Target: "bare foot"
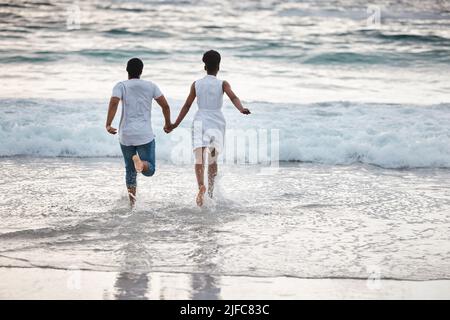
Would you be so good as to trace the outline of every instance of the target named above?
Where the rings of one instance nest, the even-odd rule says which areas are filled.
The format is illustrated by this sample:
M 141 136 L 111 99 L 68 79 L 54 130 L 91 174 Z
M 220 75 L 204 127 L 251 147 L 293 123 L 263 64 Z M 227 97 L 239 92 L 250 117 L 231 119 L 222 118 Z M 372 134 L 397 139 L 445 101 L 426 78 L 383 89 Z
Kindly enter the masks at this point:
M 138 154 L 137 154 L 133 156 L 132 159 L 134 163 L 135 168 L 138 173 L 141 173 L 143 171 L 144 165 L 140 158 Z
M 204 195 L 206 191 L 206 187 L 203 185 L 201 186 L 200 186 L 198 194 L 196 200 L 196 202 L 199 207 L 203 206 Z

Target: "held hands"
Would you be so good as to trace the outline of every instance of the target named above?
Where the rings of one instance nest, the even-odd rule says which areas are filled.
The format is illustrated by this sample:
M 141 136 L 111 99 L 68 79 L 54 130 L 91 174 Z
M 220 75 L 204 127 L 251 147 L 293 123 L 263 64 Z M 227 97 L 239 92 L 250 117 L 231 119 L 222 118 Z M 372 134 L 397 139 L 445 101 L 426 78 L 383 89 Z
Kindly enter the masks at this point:
M 173 130 L 172 128 L 172 124 L 166 124 L 163 129 L 165 132 L 166 133 L 168 134 L 169 133 Z
M 177 127 L 175 124 L 174 124 L 168 123 L 170 124 L 166 124 L 164 127 L 164 130 L 167 134 L 171 132 L 171 131 Z
M 250 110 L 246 108 L 242 108 L 242 110 L 240 110 L 241 113 L 245 115 L 247 115 L 251 114 Z
M 107 125 L 106 128 L 107 132 L 114 135 L 115 134 L 117 133 L 117 129 L 112 127 L 111 125 Z

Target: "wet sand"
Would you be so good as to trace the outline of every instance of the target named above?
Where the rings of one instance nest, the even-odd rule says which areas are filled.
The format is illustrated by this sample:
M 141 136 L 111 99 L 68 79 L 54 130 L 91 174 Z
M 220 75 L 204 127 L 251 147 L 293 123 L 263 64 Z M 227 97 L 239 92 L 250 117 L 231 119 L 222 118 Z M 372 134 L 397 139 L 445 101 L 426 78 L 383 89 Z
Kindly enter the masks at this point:
M 377 281 L 358 279 L 305 279 L 286 277 L 213 276 L 202 274 L 170 273 L 155 273 L 139 274 L 112 272 L 61 270 L 30 268 L 0 268 L 0 299 L 184 299 L 450 299 L 450 280 L 424 281 L 409 281 L 383 280 Z

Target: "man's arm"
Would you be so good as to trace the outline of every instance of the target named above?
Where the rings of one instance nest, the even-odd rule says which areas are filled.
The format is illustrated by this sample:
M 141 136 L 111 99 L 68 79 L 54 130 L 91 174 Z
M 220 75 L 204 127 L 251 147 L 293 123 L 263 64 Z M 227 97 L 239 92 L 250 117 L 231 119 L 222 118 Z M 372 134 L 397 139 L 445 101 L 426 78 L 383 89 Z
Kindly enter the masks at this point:
M 241 102 L 240 100 L 232 90 L 230 85 L 227 81 L 223 81 L 223 90 L 227 95 L 230 99 L 234 106 L 242 113 L 247 115 L 250 114 L 250 113 L 249 109 L 243 107 Z
M 161 95 L 161 96 L 155 99 L 160 106 L 161 106 L 165 122 L 164 130 L 167 132 L 171 126 L 170 113 L 170 108 L 168 104 L 166 99 L 165 99 L 164 95 Z
M 185 103 L 180 111 L 180 113 L 178 117 L 173 126 L 173 128 L 176 128 L 183 120 L 189 111 L 191 106 L 194 101 L 196 97 L 195 85 L 195 81 L 191 86 L 189 95 L 188 96 L 185 102 Z
M 120 101 L 120 98 L 116 97 L 111 97 L 109 104 L 108 112 L 107 116 L 106 125 L 106 130 L 111 134 L 115 134 L 117 133 L 117 129 L 113 128 L 111 125 L 117 111 L 117 108 Z

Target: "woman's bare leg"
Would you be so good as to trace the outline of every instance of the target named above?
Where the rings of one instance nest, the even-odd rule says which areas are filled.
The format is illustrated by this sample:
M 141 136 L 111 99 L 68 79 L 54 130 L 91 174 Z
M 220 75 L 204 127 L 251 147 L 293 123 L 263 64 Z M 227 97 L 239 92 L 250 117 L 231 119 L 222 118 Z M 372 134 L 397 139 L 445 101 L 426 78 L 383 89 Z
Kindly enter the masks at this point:
M 212 148 L 208 158 L 208 194 L 211 199 L 213 196 L 215 178 L 217 174 L 218 169 L 217 162 L 218 153 L 216 149 Z
M 203 204 L 203 198 L 205 191 L 206 193 L 206 188 L 204 184 L 204 156 L 205 148 L 204 147 L 195 149 L 194 153 L 195 157 L 195 172 L 197 180 L 199 191 L 196 199 L 197 205 L 201 207 Z

